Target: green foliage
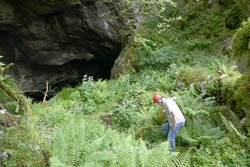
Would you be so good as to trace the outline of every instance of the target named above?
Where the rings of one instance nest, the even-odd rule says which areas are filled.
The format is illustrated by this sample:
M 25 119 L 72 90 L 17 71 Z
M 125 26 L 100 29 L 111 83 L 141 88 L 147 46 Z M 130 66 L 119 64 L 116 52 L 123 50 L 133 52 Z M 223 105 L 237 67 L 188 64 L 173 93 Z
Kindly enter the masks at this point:
M 127 23 L 139 29 L 135 32 L 134 41 L 130 41 L 131 48 L 127 48 L 122 57 L 125 61 L 119 61 L 126 69 L 121 70 L 122 75 L 116 80 L 100 80 L 94 81 L 92 77 L 85 76 L 81 84 L 74 88 L 65 88 L 56 96 L 48 101 L 46 106 L 39 103 L 32 103 L 32 112 L 27 115 L 27 119 L 21 120 L 28 123 L 19 127 L 2 128 L 4 135 L 0 134 L 2 158 L 0 162 L 2 166 L 114 166 L 179 166 L 231 166 L 235 164 L 242 166 L 246 166 L 250 163 L 249 140 L 239 129 L 239 113 L 235 112 L 235 100 L 239 108 L 246 108 L 248 102 L 247 75 L 245 75 L 235 84 L 240 75 L 235 70 L 230 58 L 224 54 L 216 57 L 218 49 L 217 44 L 231 36 L 236 30 L 225 30 L 225 16 L 230 6 L 227 9 L 219 5 L 219 1 L 213 1 L 210 5 L 205 1 L 182 1 L 177 5 L 167 0 L 159 1 L 128 1 L 121 4 L 121 15 L 132 19 L 136 8 L 145 20 L 133 20 L 129 19 Z M 167 96 L 165 97 L 175 96 L 178 104 L 181 108 L 186 118 L 186 124 L 179 132 L 176 140 L 177 150 L 186 150 L 179 153 L 170 153 L 169 145 L 161 131 L 161 125 L 165 122 L 166 118 L 159 106 L 153 105 L 152 96 L 156 91 Z M 17 101 L 12 99 L 5 91 L 0 89 L 1 96 L 0 101 L 9 110 L 16 112 Z M 176 90 L 176 84 L 182 78 L 186 85 L 183 89 Z M 10 85 L 5 76 L 0 75 L 0 80 Z M 192 83 L 199 84 L 199 89 L 193 87 Z M 220 111 L 225 116 L 219 115 Z M 0 63 L 1 68 L 5 65 Z M 38 145 L 40 149 L 36 149 Z
M 224 137 L 212 142 L 211 144 L 206 146 L 207 147 L 202 146 L 197 150 L 195 154 L 192 154 L 192 159 L 191 157 L 194 166 L 222 166 L 236 164 L 240 166 L 246 166 L 249 162 L 249 152 L 247 148 L 248 148 L 249 138 L 248 138 L 240 133 L 231 122 L 226 119 L 222 114 L 220 114 L 222 121 L 222 122 L 231 133 L 228 135 Z
M 226 126 L 226 128 L 236 136 L 239 137 L 243 142 L 246 138 L 246 136 L 242 135 L 235 127 L 232 123 L 233 122 L 229 121 L 220 113 L 221 119 L 222 119 L 222 123 Z
M 191 163 L 190 155 L 191 155 L 190 153 L 192 149 L 191 147 L 190 149 L 189 149 L 186 151 L 179 154 L 178 155 L 177 157 L 174 161 L 175 167 L 187 167 L 192 166 Z
M 212 41 L 211 40 L 207 40 L 205 36 L 200 36 L 200 38 L 191 39 L 184 41 L 184 43 L 189 51 L 199 49 L 203 49 L 209 47 L 212 43 Z
M 204 98 L 205 93 L 199 94 L 195 91 L 194 87 L 191 87 L 182 92 L 172 92 L 172 95 L 176 97 L 176 101 L 179 106 L 185 115 L 186 115 L 192 118 L 195 116 L 202 114 L 203 115 L 208 115 L 209 113 L 207 109 L 213 106 L 215 102 L 211 97 Z
M 223 137 L 224 133 L 219 127 L 214 127 L 210 122 L 209 116 L 209 112 L 208 108 L 212 107 L 215 103 L 215 102 L 212 97 L 211 99 L 210 97 L 204 98 L 204 94 L 197 94 L 192 87 L 188 89 L 180 95 L 176 92 L 173 92 L 173 94 L 176 98 L 177 103 L 180 107 L 186 118 L 186 123 L 184 128 L 180 131 L 178 135 L 185 141 L 189 143 L 191 145 L 195 145 L 199 144 L 210 145 L 213 140 L 216 140 L 222 137 Z
M 234 5 L 234 6 L 230 8 L 230 9 L 227 13 L 225 20 L 226 27 L 233 29 L 234 29 L 240 26 L 240 24 L 242 21 L 244 17 L 243 12 L 239 9 L 238 5 Z
M 133 122 L 131 121 L 134 114 L 138 111 L 139 107 L 136 102 L 134 98 L 130 98 L 132 99 L 125 99 L 119 104 L 114 108 L 113 113 L 115 118 L 113 119 L 114 123 L 118 125 L 121 128 L 129 128 L 130 126 Z
M 58 166 L 61 164 L 64 166 L 84 166 L 84 165 L 88 166 L 92 164 L 101 165 L 101 166 L 110 164 L 115 159 L 115 155 L 111 152 L 105 150 L 106 147 L 109 147 L 109 143 L 104 141 L 104 133 L 103 135 L 104 130 L 101 124 L 95 121 L 90 122 L 86 123 L 85 119 L 74 117 L 70 117 L 55 132 L 54 141 L 52 149 L 52 157 L 50 158 L 50 162 L 51 166 Z
M 80 98 L 81 98 L 79 94 L 80 93 L 75 90 L 77 89 L 69 88 L 63 88 L 63 90 L 57 95 L 58 97 L 56 98 L 60 98 L 62 100 L 70 100 L 68 99 L 76 100 Z
M 92 165 L 99 166 L 157 166 L 161 167 L 164 166 L 174 166 L 174 164 L 189 164 L 188 157 L 189 152 L 185 152 L 185 156 L 181 156 L 177 157 L 169 151 L 169 142 L 163 142 L 149 150 L 142 139 L 137 141 L 130 136 L 124 136 L 114 131 L 106 130 L 104 133 L 104 129 L 101 124 L 96 121 L 92 122 L 75 117 L 71 118 L 56 130 L 52 147 L 52 156 L 50 159 L 50 166 L 88 166 Z
M 167 46 L 155 51 L 151 51 L 151 55 L 150 53 L 149 56 L 145 55 L 139 57 L 139 63 L 140 67 L 145 67 L 149 66 L 154 67 L 167 67 L 173 62 L 177 62 L 178 58 L 184 56 L 184 53 L 179 52 L 174 50 L 171 46 Z
M 212 123 L 216 126 L 221 126 L 222 122 L 221 119 L 218 119 L 218 114 L 221 113 L 223 115 L 229 120 L 239 129 L 240 129 L 240 124 L 239 126 L 240 118 L 244 117 L 244 112 L 242 113 L 237 112 L 237 113 L 232 111 L 228 106 L 224 105 L 225 106 L 221 105 L 215 105 L 217 106 L 213 106 L 210 111 L 210 118 L 212 122 L 210 123 Z

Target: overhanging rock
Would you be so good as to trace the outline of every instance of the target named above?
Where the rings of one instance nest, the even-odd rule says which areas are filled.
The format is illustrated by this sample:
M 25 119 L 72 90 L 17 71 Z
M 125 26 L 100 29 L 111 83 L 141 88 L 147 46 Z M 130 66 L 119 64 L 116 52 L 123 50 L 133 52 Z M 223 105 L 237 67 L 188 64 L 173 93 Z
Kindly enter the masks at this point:
M 46 82 L 55 89 L 67 84 L 78 83 L 84 75 L 109 78 L 110 72 L 115 60 L 119 55 L 124 44 L 125 35 L 120 33 L 121 31 L 126 32 L 127 29 L 124 21 L 120 14 L 120 10 L 114 4 L 104 0 L 96 0 L 98 1 L 88 0 L 83 1 L 77 0 L 56 0 L 52 1 L 40 0 L 36 1 L 28 0 L 5 0 L 0 2 L 0 55 L 5 57 L 1 60 L 5 63 L 15 63 L 14 67 L 11 68 L 9 72 L 21 86 L 22 90 L 28 94 L 36 92 L 36 95 L 42 96 L 41 91 L 45 89 Z

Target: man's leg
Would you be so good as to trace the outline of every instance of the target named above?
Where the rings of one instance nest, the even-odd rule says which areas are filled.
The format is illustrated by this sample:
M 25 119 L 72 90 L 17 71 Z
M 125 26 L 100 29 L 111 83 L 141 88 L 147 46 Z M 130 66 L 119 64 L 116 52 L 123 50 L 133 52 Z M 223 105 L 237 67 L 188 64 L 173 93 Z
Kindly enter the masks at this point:
M 176 149 L 175 140 L 176 136 L 178 132 L 185 123 L 186 122 L 181 122 L 183 123 L 178 123 L 175 128 L 176 129 L 172 130 L 170 129 L 168 136 L 169 140 L 170 140 L 171 152 L 175 152 L 176 151 L 175 147 Z
M 170 129 L 169 132 L 168 136 L 170 143 L 171 148 L 171 152 L 175 152 L 175 146 L 176 148 L 175 143 L 176 134 L 175 130 Z
M 169 123 L 167 122 L 164 124 L 163 124 L 161 128 L 162 128 L 163 133 L 166 137 L 167 138 L 168 138 L 169 128 L 170 130 L 169 125 Z
M 182 122 L 177 124 L 175 129 L 176 133 L 177 134 L 182 127 L 183 125 L 184 127 L 185 122 Z

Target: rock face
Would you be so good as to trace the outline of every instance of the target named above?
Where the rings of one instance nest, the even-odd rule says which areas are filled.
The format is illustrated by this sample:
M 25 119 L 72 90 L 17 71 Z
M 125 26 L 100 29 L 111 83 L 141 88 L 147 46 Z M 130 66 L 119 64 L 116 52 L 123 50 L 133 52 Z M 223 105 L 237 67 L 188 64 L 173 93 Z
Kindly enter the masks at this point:
M 126 32 L 126 28 L 125 21 L 121 18 L 119 8 L 119 0 L 117 0 L 117 6 L 109 1 L 103 0 L 23 0 L 1 0 L 0 5 L 0 54 L 4 57 L 0 60 L 6 64 L 11 63 L 16 64 L 8 71 L 20 85 L 23 91 L 29 95 L 44 96 L 39 91 L 44 90 L 47 82 L 55 91 L 51 91 L 50 94 L 54 93 L 64 85 L 77 83 L 82 80 L 83 75 L 90 75 L 96 77 L 109 78 L 111 69 L 115 60 L 119 55 L 123 46 L 125 36 L 120 33 L 121 31 Z

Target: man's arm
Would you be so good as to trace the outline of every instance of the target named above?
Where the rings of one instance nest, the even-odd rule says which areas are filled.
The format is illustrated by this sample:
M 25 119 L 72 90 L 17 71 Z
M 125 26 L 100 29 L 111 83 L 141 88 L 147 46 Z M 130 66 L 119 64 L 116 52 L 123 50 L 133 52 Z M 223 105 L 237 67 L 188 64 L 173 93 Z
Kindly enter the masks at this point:
M 171 127 L 171 130 L 174 130 L 176 126 L 176 120 L 175 115 L 172 111 L 171 113 L 174 123 Z

